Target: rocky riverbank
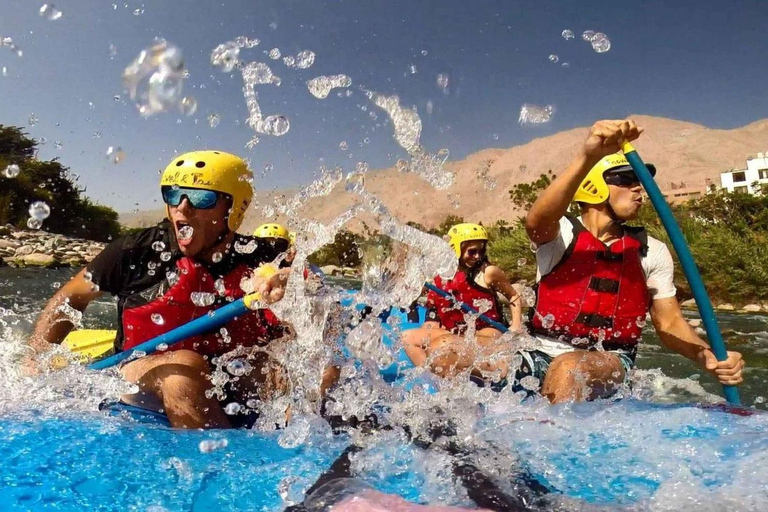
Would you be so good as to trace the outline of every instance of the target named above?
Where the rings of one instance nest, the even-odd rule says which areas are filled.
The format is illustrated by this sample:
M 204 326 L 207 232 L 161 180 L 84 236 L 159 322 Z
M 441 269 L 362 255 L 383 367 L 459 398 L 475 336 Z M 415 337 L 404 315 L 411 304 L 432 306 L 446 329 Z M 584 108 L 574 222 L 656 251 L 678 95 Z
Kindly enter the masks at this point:
M 98 253 L 104 248 L 105 244 L 43 231 L 20 230 L 11 226 L 0 227 L 0 266 L 7 265 L 18 267 L 79 267 L 93 260 Z

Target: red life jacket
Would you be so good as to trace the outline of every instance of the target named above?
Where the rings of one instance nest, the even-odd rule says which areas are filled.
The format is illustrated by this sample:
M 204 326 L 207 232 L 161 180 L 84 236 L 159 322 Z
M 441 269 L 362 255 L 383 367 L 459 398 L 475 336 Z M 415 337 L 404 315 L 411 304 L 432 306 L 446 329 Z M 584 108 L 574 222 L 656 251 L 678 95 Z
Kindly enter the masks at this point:
M 190 258 L 182 257 L 176 264 L 177 279 L 164 293 L 160 291 L 150 302 L 139 306 L 124 308 L 122 318 L 124 338 L 123 349 L 127 350 L 143 342 L 169 331 L 243 296 L 243 292 L 240 286 L 241 280 L 249 274 L 251 269 L 241 264 L 221 278 L 222 282 L 217 288 L 215 279 L 204 266 Z M 188 349 L 209 356 L 216 356 L 240 346 L 248 347 L 265 343 L 278 336 L 280 322 L 270 310 L 253 310 L 225 324 L 226 334 L 218 330 L 189 338 L 168 348 L 172 350 Z M 206 297 L 217 301 L 208 306 L 197 306 L 191 298 L 192 293 L 212 294 Z
M 561 339 L 581 348 L 592 346 L 601 341 L 606 349 L 624 348 L 629 349 L 636 347 L 640 340 L 645 318 L 650 305 L 649 293 L 641 263 L 641 256 L 647 252 L 647 235 L 642 228 L 624 227 L 624 236 L 608 247 L 593 235 L 576 219 L 569 219 L 573 224 L 574 238 L 564 255 L 551 272 L 542 277 L 537 286 L 537 300 L 529 318 L 533 332 Z
M 481 286 L 472 280 L 467 278 L 467 274 L 461 270 L 456 273 L 452 279 L 445 281 L 439 276 L 434 277 L 435 285 L 454 296 L 457 301 L 463 303 L 477 310 L 486 309 L 489 301 L 493 306 L 482 314 L 495 321 L 505 323 L 500 304 L 496 294 L 491 290 Z M 466 328 L 464 313 L 455 302 L 430 290 L 427 296 L 427 308 L 435 311 L 443 327 L 451 331 L 460 332 Z M 478 330 L 491 326 L 478 318 L 476 324 Z

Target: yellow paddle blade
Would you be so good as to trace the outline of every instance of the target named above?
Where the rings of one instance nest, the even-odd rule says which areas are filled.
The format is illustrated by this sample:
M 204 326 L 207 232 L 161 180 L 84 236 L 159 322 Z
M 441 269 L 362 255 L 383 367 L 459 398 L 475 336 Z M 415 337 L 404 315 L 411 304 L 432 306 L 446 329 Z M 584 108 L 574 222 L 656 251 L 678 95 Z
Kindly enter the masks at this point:
M 116 331 L 112 330 L 86 330 L 71 331 L 63 341 L 63 345 L 78 356 L 81 360 L 90 360 L 98 358 L 107 354 L 113 350 L 116 336 Z

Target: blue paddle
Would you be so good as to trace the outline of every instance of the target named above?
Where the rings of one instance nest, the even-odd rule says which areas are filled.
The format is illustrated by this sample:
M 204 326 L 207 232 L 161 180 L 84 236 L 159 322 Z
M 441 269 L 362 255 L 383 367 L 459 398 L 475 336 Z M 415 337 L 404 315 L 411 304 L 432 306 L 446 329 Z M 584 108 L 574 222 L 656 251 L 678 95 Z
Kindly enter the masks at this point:
M 683 234 L 670 208 L 653 178 L 637 152 L 629 142 L 625 142 L 622 147 L 624 154 L 649 197 L 673 245 L 690 286 L 709 340 L 712 351 L 719 362 L 727 359 L 727 350 L 719 328 L 715 313 L 699 272 Z M 731 385 L 723 385 L 724 395 L 729 404 L 740 405 L 740 400 L 737 388 Z
M 478 318 L 482 320 L 494 328 L 504 333 L 508 332 L 508 328 L 502 324 L 491 319 L 484 315 L 479 313 L 478 311 L 466 304 L 457 300 L 453 295 L 429 283 L 425 283 L 425 287 L 434 292 L 442 296 L 451 300 L 460 306 L 462 310 L 469 313 L 478 315 Z

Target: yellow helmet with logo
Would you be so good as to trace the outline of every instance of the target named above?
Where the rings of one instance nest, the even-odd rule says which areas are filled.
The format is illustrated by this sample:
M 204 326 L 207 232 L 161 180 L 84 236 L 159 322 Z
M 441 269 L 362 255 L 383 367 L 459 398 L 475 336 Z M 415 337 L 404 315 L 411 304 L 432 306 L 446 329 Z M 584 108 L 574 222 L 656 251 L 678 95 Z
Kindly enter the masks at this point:
M 211 190 L 229 195 L 233 201 L 228 218 L 228 228 L 234 232 L 239 228 L 244 218 L 246 211 L 252 200 L 253 194 L 251 183 L 253 176 L 244 160 L 234 155 L 218 151 L 194 151 L 182 155 L 173 160 L 165 169 L 161 178 L 161 187 L 174 186 L 189 188 Z M 166 205 L 166 214 L 170 217 L 169 209 Z
M 467 241 L 473 241 L 477 240 L 484 241 L 488 241 L 488 234 L 485 228 L 479 224 L 467 223 L 463 223 L 452 226 L 448 232 L 450 245 L 454 250 L 458 258 L 460 258 L 462 253 L 461 244 Z
M 604 157 L 596 164 L 592 168 L 580 184 L 574 196 L 574 201 L 590 204 L 600 204 L 608 200 L 610 194 L 609 189 L 604 177 L 605 173 L 634 172 L 632 168 L 623 153 L 616 153 Z M 653 177 L 656 171 L 654 164 L 646 164 Z
M 260 238 L 273 238 L 285 240 L 291 243 L 291 237 L 289 231 L 282 225 L 275 223 L 267 223 L 261 225 L 254 231 L 253 236 Z

